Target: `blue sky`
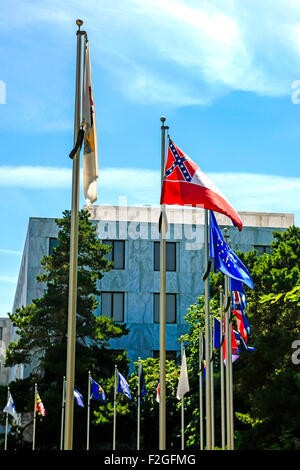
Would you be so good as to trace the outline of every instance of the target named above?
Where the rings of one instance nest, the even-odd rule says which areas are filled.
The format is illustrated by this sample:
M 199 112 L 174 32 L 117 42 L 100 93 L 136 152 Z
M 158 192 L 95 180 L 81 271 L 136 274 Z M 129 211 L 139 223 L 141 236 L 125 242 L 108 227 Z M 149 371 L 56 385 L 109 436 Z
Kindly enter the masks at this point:
M 71 204 L 71 161 L 68 156 L 73 144 L 73 129 L 76 29 L 75 20 L 80 17 L 89 36 L 99 147 L 99 165 L 98 204 L 118 203 L 120 196 L 125 196 L 129 204 L 158 204 L 160 181 L 160 116 L 166 116 L 172 138 L 220 188 L 237 210 L 295 213 L 296 226 L 300 221 L 300 159 L 300 92 L 300 10 L 299 2 L 288 0 L 199 1 L 193 0 L 91 0 L 12 1 L 0 4 L 1 29 L 0 34 L 0 120 L 1 146 L 0 175 L 0 201 L 2 229 L 0 236 L 0 317 L 11 311 L 29 217 L 59 217 Z M 85 203 L 81 192 L 81 206 Z

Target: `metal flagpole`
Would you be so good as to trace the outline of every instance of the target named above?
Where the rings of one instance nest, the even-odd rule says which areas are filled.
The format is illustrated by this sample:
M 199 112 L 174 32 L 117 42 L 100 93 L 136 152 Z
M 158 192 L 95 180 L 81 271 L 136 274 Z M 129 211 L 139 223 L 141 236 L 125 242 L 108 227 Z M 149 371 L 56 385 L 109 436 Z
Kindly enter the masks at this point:
M 211 356 L 210 351 L 210 324 L 209 301 L 209 272 L 205 280 L 205 348 L 206 370 L 206 383 L 205 381 L 206 389 L 206 446 L 207 450 L 211 450 L 212 446 L 211 404 L 211 382 L 210 378 L 211 374 L 210 359 Z M 209 234 L 208 215 L 208 211 L 209 210 L 205 209 L 205 232 L 204 236 L 205 260 L 205 272 L 207 269 L 209 258 Z
M 117 385 L 117 365 L 115 365 L 114 385 L 114 399 L 113 424 L 113 450 L 117 449 L 116 448 L 116 403 Z
M 212 442 L 212 449 L 214 449 L 215 445 L 215 432 L 214 425 L 215 427 L 214 418 L 214 367 L 214 358 L 213 354 L 214 338 L 214 320 L 212 317 L 211 326 L 211 416 Z
M 138 393 L 137 397 L 138 401 L 137 414 L 137 450 L 140 450 L 140 397 L 141 393 L 140 386 L 141 366 L 141 363 L 140 358 L 139 356 L 138 363 Z
M 182 396 L 181 401 L 181 450 L 184 450 L 184 396 Z M 181 358 L 183 357 L 184 347 L 183 342 L 181 342 Z
M 232 360 L 231 340 L 230 315 L 230 309 L 227 304 L 225 314 L 225 329 L 226 351 L 226 410 L 227 444 L 227 450 L 232 450 L 231 433 L 231 426 L 232 422 L 231 417 L 231 380 L 230 367 Z M 225 295 L 226 303 L 228 303 L 229 293 L 229 278 L 225 274 L 225 281 L 224 279 L 225 287 Z M 228 234 L 227 236 L 228 229 L 224 227 L 224 237 L 227 244 L 227 242 Z
M 230 362 L 229 366 L 230 388 L 230 417 L 231 421 L 230 428 L 231 433 L 230 438 L 230 445 L 231 450 L 234 450 L 234 431 L 233 410 L 233 373 L 232 352 L 232 344 L 231 327 L 232 323 L 231 318 L 231 299 L 230 300 L 230 307 L 228 311 L 229 317 L 230 342 Z M 229 279 L 227 276 L 228 289 L 228 293 L 231 298 L 231 295 L 231 294 L 229 286 Z M 228 246 L 232 245 L 231 244 L 231 240 L 229 238 L 228 240 Z
M 160 391 L 159 414 L 159 450 L 166 450 L 166 414 L 165 391 L 165 361 L 166 357 L 165 334 L 165 324 L 166 320 L 165 318 L 166 296 L 166 271 L 165 267 L 166 255 L 166 243 L 165 239 L 166 235 L 165 205 L 161 205 L 161 216 L 160 239 Z M 162 186 L 165 170 L 165 131 L 169 128 L 164 125 L 166 118 L 161 116 L 162 127 L 161 125 L 161 186 Z
M 34 397 L 34 404 L 33 421 L 33 437 L 32 446 L 32 450 L 35 450 L 35 445 L 36 427 L 36 401 L 37 389 L 37 385 L 35 382 Z
M 73 158 L 72 187 L 72 201 L 71 222 L 70 245 L 69 291 L 68 306 L 68 327 L 67 344 L 66 399 L 65 430 L 64 450 L 72 450 L 73 440 L 74 387 L 75 363 L 76 322 L 77 294 L 77 276 L 78 254 L 78 241 L 79 197 L 80 163 L 80 147 Z M 82 36 L 86 32 L 79 30 L 83 22 L 77 19 L 76 23 L 78 27 L 77 33 L 77 46 L 75 98 L 74 129 L 74 145 L 76 144 L 79 128 L 80 130 L 81 110 L 81 80 L 82 58 L 81 50 L 82 44 Z
M 7 445 L 8 429 L 8 413 L 6 410 L 6 419 L 5 423 L 6 421 L 5 428 L 5 435 L 4 450 L 7 450 Z M 9 399 L 10 393 L 10 387 L 8 387 L 7 390 L 7 404 Z
M 203 374 L 202 368 L 203 354 L 203 346 L 202 333 L 200 325 L 199 326 L 199 409 L 200 431 L 200 450 L 203 450 L 204 446 L 203 445 L 203 386 L 202 382 Z
M 89 370 L 88 375 L 88 392 L 87 411 L 87 450 L 89 450 L 90 432 L 90 407 L 91 389 L 91 374 Z
M 63 377 L 63 384 L 62 401 L 62 405 L 61 422 L 61 431 L 60 446 L 60 450 L 63 450 L 63 443 L 64 425 L 64 421 L 65 403 L 65 377 Z
M 220 346 L 221 344 L 220 351 L 220 380 L 221 402 L 221 437 L 222 449 L 225 450 L 225 411 L 224 390 L 224 374 L 223 351 L 223 341 L 222 343 L 223 337 L 223 296 L 224 292 L 222 286 L 219 286 L 220 296 Z

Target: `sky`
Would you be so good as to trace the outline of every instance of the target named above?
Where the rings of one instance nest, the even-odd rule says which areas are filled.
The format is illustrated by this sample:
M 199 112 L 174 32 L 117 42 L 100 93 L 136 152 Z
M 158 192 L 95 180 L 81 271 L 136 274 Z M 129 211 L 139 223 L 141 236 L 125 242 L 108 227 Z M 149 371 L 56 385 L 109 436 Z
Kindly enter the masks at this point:
M 84 0 L 46 0 L 41 1 L 3 0 L 0 5 L 1 28 L 0 33 L 0 201 L 1 221 L 0 244 L 0 316 L 5 316 L 12 308 L 29 217 L 60 217 L 63 211 L 71 207 L 72 162 L 68 156 L 73 145 L 74 99 L 77 17 L 82 19 L 89 38 L 99 155 L 98 204 L 118 204 L 120 197 L 126 198 L 129 205 L 158 205 L 160 196 L 161 116 L 165 116 L 171 138 L 213 181 L 226 196 L 237 211 L 286 212 L 295 214 L 295 226 L 300 224 L 300 3 L 295 0 L 203 0 Z M 81 189 L 80 208 L 85 203 Z

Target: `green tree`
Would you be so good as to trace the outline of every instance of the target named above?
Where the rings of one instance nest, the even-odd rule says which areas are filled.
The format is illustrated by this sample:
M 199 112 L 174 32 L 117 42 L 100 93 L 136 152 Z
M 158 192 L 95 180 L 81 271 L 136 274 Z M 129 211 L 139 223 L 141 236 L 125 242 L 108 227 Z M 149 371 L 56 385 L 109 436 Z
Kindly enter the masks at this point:
M 298 410 L 298 398 L 300 390 L 300 367 L 292 363 L 292 344 L 299 339 L 300 327 L 299 297 L 300 275 L 300 228 L 292 227 L 284 232 L 274 232 L 274 240 L 271 245 L 271 253 L 258 256 L 256 251 L 237 254 L 250 271 L 254 284 L 254 291 L 246 288 L 247 302 L 247 311 L 251 325 L 249 344 L 255 348 L 255 352 L 241 354 L 233 367 L 234 374 L 235 446 L 240 449 L 298 449 L 300 445 L 300 414 Z M 197 325 L 203 314 L 203 299 L 198 302 L 186 317 L 191 326 L 185 339 L 193 344 L 192 355 L 189 359 L 193 378 L 197 372 Z M 217 314 L 218 288 L 224 282 L 222 274 L 211 275 L 210 286 L 212 298 L 211 311 Z M 216 364 L 215 375 L 215 384 L 216 436 L 220 436 L 218 409 L 220 410 L 218 364 Z M 188 440 L 191 444 L 197 441 L 197 434 L 192 432 L 199 418 L 197 403 L 198 398 L 195 394 L 194 416 L 195 420 L 190 427 L 191 435 L 187 428 Z
M 63 218 L 55 220 L 58 227 L 58 246 L 54 249 L 54 253 L 48 256 L 44 256 L 41 262 L 42 272 L 36 279 L 45 287 L 43 295 L 27 306 L 21 307 L 8 316 L 17 329 L 18 339 L 8 346 L 6 361 L 6 367 L 21 364 L 36 365 L 27 379 L 11 384 L 11 390 L 16 395 L 15 402 L 18 412 L 32 412 L 32 406 L 34 383 L 38 382 L 38 390 L 47 412 L 46 417 L 38 423 L 37 448 L 57 448 L 59 444 L 63 377 L 66 370 L 66 356 L 68 308 L 69 253 L 71 216 L 69 211 L 64 211 Z M 76 323 L 76 356 L 75 387 L 86 397 L 89 370 L 93 378 L 103 384 L 113 375 L 115 363 L 125 371 L 129 368 L 126 355 L 108 349 L 110 339 L 120 337 L 128 332 L 125 325 L 116 323 L 104 316 L 96 316 L 98 290 L 97 282 L 112 266 L 106 256 L 111 247 L 101 243 L 97 236 L 96 225 L 89 220 L 89 212 L 82 210 L 79 214 L 77 306 Z M 74 406 L 74 448 L 84 448 L 86 436 L 86 410 Z M 92 434 L 97 440 L 97 431 Z M 99 441 L 103 441 L 103 435 Z

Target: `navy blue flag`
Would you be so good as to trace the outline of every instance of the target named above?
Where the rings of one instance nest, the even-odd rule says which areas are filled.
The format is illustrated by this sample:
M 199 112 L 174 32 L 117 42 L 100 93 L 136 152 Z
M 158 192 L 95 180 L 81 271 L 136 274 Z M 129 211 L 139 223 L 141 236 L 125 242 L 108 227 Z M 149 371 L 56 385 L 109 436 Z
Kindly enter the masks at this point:
M 117 392 L 123 393 L 125 395 L 130 399 L 132 398 L 128 383 L 127 382 L 120 372 L 118 372 L 118 387 Z
M 107 400 L 106 399 L 106 395 L 103 389 L 97 382 L 92 379 L 92 394 L 91 398 L 95 399 L 99 399 L 103 401 Z
M 143 367 L 141 367 L 139 371 L 139 378 L 140 396 L 140 400 L 141 402 L 143 397 L 146 393 L 146 386 L 144 374 Z
M 214 318 L 214 338 L 213 345 L 214 343 L 214 348 L 219 349 L 221 346 L 222 337 L 221 336 L 221 324 L 220 320 L 215 317 Z
M 253 289 L 253 282 L 250 274 L 247 269 L 230 247 L 226 244 L 223 238 L 215 217 L 213 211 L 210 211 L 210 255 L 215 261 L 215 267 L 224 274 L 231 278 L 238 280 L 242 282 L 252 289 Z
M 74 388 L 74 398 L 76 402 L 78 405 L 79 406 L 84 407 L 83 398 L 81 394 Z

